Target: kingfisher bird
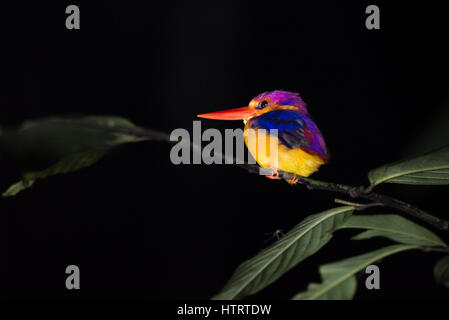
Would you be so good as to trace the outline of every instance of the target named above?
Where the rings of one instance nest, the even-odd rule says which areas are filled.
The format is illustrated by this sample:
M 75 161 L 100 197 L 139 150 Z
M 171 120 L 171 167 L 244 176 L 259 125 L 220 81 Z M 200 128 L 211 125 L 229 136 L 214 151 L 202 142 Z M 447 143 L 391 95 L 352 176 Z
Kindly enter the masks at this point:
M 329 156 L 323 136 L 309 114 L 305 103 L 298 93 L 279 90 L 265 92 L 252 99 L 247 107 L 226 110 L 197 115 L 202 118 L 224 120 L 244 120 L 244 141 L 250 152 L 260 166 L 264 168 L 270 168 L 274 174 L 266 176 L 272 179 L 279 179 L 278 169 L 293 174 L 293 178 L 287 182 L 294 185 L 298 180 L 296 176 L 307 177 L 317 171 L 320 166 L 329 162 Z M 275 162 L 270 155 L 270 147 L 273 142 L 277 149 L 277 158 Z M 277 136 L 270 134 L 270 129 L 277 129 Z M 260 148 L 260 143 L 265 143 L 265 148 Z M 266 151 L 261 153 L 259 148 Z

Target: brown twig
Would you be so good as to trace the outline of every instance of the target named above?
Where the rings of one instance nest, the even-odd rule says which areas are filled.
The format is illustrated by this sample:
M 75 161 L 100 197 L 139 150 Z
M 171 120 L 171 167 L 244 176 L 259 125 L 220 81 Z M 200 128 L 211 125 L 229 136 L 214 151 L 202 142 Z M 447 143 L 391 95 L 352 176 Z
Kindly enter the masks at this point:
M 378 193 L 372 192 L 372 188 L 367 188 L 362 186 L 358 187 L 336 183 L 321 181 L 297 176 L 298 184 L 304 185 L 309 189 L 323 190 L 328 191 L 345 194 L 353 198 L 359 198 L 371 201 L 372 204 L 361 205 L 365 208 L 368 206 L 382 206 L 394 208 L 432 225 L 442 230 L 449 231 L 449 221 L 439 218 L 400 200 L 384 195 Z M 119 127 L 115 126 L 112 131 L 117 131 L 124 134 L 133 134 L 143 139 L 163 141 L 173 143 L 170 139 L 167 133 L 139 128 Z M 246 170 L 250 173 L 256 174 L 260 174 L 260 166 L 253 164 L 237 164 L 234 160 L 235 165 Z M 292 180 L 294 176 L 292 173 L 278 170 L 279 179 Z M 201 150 L 201 146 L 197 146 L 191 142 L 189 143 L 197 150 Z M 355 207 L 360 207 L 360 204 L 351 203 Z
M 352 202 L 344 200 L 337 198 L 335 198 L 334 201 L 335 203 L 347 205 L 352 206 L 359 210 L 364 210 L 371 207 L 380 206 L 384 206 L 384 204 L 382 203 L 377 202 L 364 204 Z
M 426 212 L 400 200 L 388 196 L 373 192 L 364 187 L 357 187 L 331 182 L 327 182 L 301 177 L 296 177 L 299 184 L 305 185 L 309 189 L 323 190 L 346 194 L 354 198 L 360 198 L 371 201 L 374 203 L 381 204 L 386 207 L 394 208 L 413 216 L 442 230 L 449 231 L 449 221 L 437 217 L 429 214 Z M 250 164 L 238 165 L 238 166 L 245 169 L 251 173 L 259 173 L 259 166 Z M 291 173 L 278 170 L 279 178 L 281 179 L 290 180 L 295 176 Z
M 441 247 L 425 247 L 423 250 L 427 252 L 447 252 L 445 253 L 449 252 L 449 248 Z

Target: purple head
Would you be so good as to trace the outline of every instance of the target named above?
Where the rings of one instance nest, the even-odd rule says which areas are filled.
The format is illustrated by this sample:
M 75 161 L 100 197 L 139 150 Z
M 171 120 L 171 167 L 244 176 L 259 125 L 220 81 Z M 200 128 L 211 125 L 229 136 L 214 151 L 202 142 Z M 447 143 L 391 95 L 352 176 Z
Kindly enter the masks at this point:
M 257 96 L 250 101 L 249 106 L 251 108 L 256 108 L 262 103 L 268 104 L 271 108 L 269 109 L 277 109 L 281 107 L 280 109 L 296 109 L 304 114 L 308 114 L 305 102 L 301 98 L 298 93 L 290 92 L 289 91 L 275 90 L 276 91 L 265 92 Z

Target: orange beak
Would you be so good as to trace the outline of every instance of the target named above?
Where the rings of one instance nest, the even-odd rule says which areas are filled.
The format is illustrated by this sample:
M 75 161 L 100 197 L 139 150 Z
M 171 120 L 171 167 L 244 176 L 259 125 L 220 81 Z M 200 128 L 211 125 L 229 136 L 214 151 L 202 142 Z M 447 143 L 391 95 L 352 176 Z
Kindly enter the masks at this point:
M 257 116 L 257 110 L 248 107 L 244 107 L 242 108 L 237 108 L 221 111 L 203 114 L 198 115 L 198 117 L 203 118 L 209 119 L 224 120 L 242 120 Z

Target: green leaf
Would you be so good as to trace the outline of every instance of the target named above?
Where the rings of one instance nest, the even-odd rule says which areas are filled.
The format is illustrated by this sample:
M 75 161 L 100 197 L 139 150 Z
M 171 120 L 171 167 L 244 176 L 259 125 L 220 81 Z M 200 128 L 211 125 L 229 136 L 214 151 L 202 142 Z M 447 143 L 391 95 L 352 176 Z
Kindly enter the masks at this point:
M 407 250 L 416 249 L 420 246 L 412 245 L 393 245 L 381 249 L 357 256 L 336 262 L 320 266 L 319 270 L 322 280 L 322 282 L 318 284 L 313 283 L 309 285 L 306 291 L 298 294 L 293 297 L 294 300 L 320 300 L 340 298 L 343 299 L 352 299 L 356 290 L 354 283 L 354 275 L 376 261 L 396 253 Z
M 126 119 L 118 117 L 104 116 L 91 116 L 82 118 L 50 118 L 31 121 L 27 121 L 17 129 L 8 129 L 0 138 L 0 151 L 15 160 L 22 169 L 22 180 L 10 186 L 3 196 L 12 196 L 29 187 L 38 179 L 43 179 L 53 175 L 66 173 L 90 166 L 96 162 L 115 146 L 125 143 L 139 141 L 143 139 L 130 132 L 138 132 L 143 129 L 136 126 Z
M 310 283 L 306 291 L 296 295 L 291 299 L 296 300 L 352 300 L 356 292 L 357 286 L 357 282 L 355 276 L 350 276 L 337 285 L 331 287 L 321 292 L 322 284 Z M 327 270 L 321 269 L 327 265 L 323 265 L 320 269 L 320 272 L 322 279 L 327 279 L 327 277 L 332 277 L 332 275 L 329 275 Z
M 291 230 L 280 239 L 254 257 L 241 264 L 235 271 L 231 278 L 220 293 L 212 298 L 222 300 L 239 299 L 257 292 L 272 283 L 300 262 L 312 255 L 327 243 L 331 239 L 333 231 L 345 221 L 353 211 L 353 207 L 347 206 L 343 206 L 309 216 Z
M 22 180 L 10 186 L 2 195 L 4 197 L 14 196 L 23 190 L 30 187 L 34 182 L 34 180 L 30 180 L 26 181 L 24 180 Z
M 403 160 L 374 169 L 367 174 L 372 187 L 382 183 L 412 184 L 413 185 L 445 185 L 449 184 L 449 147 L 445 147 L 436 151 L 417 157 L 411 159 Z
M 356 240 L 368 239 L 374 237 L 385 237 L 397 242 L 407 244 L 412 244 L 426 246 L 447 246 L 439 237 L 429 230 L 409 220 L 397 215 L 393 215 L 354 215 L 347 219 L 344 224 L 339 227 L 339 229 L 352 228 L 369 229 L 352 238 Z
M 434 268 L 434 276 L 438 284 L 441 284 L 448 288 L 449 288 L 449 255 L 444 257 L 437 261 Z

